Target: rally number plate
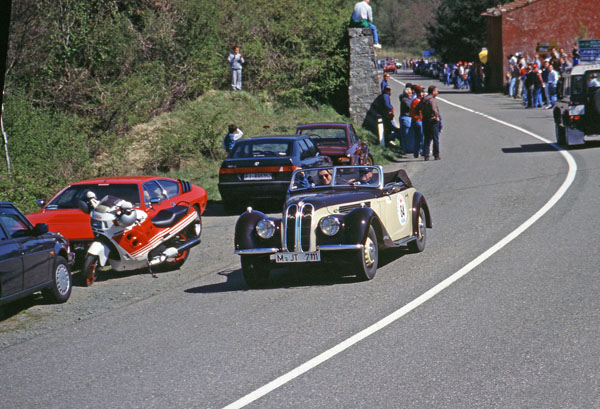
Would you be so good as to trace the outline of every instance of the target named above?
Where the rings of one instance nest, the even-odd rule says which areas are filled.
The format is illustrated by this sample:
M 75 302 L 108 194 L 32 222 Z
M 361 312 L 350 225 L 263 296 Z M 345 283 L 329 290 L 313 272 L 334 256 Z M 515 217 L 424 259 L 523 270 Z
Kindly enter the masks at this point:
M 277 253 L 272 256 L 277 263 L 292 263 L 315 262 L 320 262 L 320 251 L 316 251 L 314 252 L 283 252 Z

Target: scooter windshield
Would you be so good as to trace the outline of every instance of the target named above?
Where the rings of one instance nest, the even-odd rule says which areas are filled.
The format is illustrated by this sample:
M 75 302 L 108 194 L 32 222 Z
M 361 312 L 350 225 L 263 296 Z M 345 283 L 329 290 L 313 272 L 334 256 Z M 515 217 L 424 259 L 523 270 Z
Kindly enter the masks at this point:
M 111 195 L 107 195 L 102 198 L 102 199 L 98 205 L 95 210 L 100 213 L 105 213 L 109 211 L 119 203 L 123 201 L 124 200 Z

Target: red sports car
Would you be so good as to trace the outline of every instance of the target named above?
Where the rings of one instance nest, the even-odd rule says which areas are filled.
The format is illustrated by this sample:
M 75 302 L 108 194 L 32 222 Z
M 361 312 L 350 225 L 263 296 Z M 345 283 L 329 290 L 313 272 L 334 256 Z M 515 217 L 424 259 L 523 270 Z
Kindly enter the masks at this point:
M 395 62 L 393 61 L 388 61 L 384 67 L 383 70 L 384 74 L 386 72 L 390 72 L 396 74 L 397 72 L 397 67 Z
M 93 191 L 99 199 L 107 195 L 111 195 L 131 202 L 134 207 L 144 210 L 151 217 L 161 210 L 175 205 L 181 202 L 188 203 L 197 208 L 202 215 L 207 205 L 207 193 L 203 188 L 193 185 L 188 182 L 164 177 L 156 177 L 142 176 L 140 177 L 116 177 L 91 179 L 73 183 L 62 190 L 47 203 L 42 200 L 38 200 L 41 210 L 27 216 L 33 225 L 40 223 L 47 223 L 50 231 L 59 232 L 69 240 L 72 249 L 76 254 L 76 264 L 81 260 L 94 237 L 90 224 L 90 216 L 79 209 L 79 201 L 84 199 L 87 191 Z
M 356 133 L 352 124 L 346 123 L 311 123 L 297 126 L 296 134 L 308 135 L 317 146 L 321 154 L 329 156 L 332 160 L 334 165 L 374 165 L 373 157 L 370 155 L 368 144 L 358 139 Z

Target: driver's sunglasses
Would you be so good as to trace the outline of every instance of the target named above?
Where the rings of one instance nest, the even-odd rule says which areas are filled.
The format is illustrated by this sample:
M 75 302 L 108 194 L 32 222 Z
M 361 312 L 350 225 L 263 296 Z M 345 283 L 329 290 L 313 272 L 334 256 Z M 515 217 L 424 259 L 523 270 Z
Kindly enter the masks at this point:
M 329 173 L 326 173 L 322 174 L 318 174 L 319 178 L 323 179 L 327 179 L 331 178 L 331 175 Z

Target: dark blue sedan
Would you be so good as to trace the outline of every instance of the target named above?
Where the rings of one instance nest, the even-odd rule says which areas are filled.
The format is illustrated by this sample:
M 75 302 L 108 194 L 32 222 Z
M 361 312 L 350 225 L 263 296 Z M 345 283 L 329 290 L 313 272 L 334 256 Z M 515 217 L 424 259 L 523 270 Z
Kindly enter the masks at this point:
M 10 202 L 0 201 L 0 304 L 24 297 L 38 291 L 42 291 L 43 296 L 53 302 L 62 303 L 67 301 L 71 294 L 72 280 L 68 261 L 70 256 L 68 242 L 61 234 L 48 232 L 48 224 L 38 224 L 33 226 L 23 214 Z
M 226 211 L 230 213 L 237 213 L 252 201 L 264 199 L 275 200 L 283 202 L 294 170 L 331 165 L 332 161 L 328 156 L 322 155 L 315 143 L 306 135 L 275 135 L 256 137 L 239 140 L 234 146 L 227 159 L 222 163 L 219 173 L 219 182 L 218 186 Z

